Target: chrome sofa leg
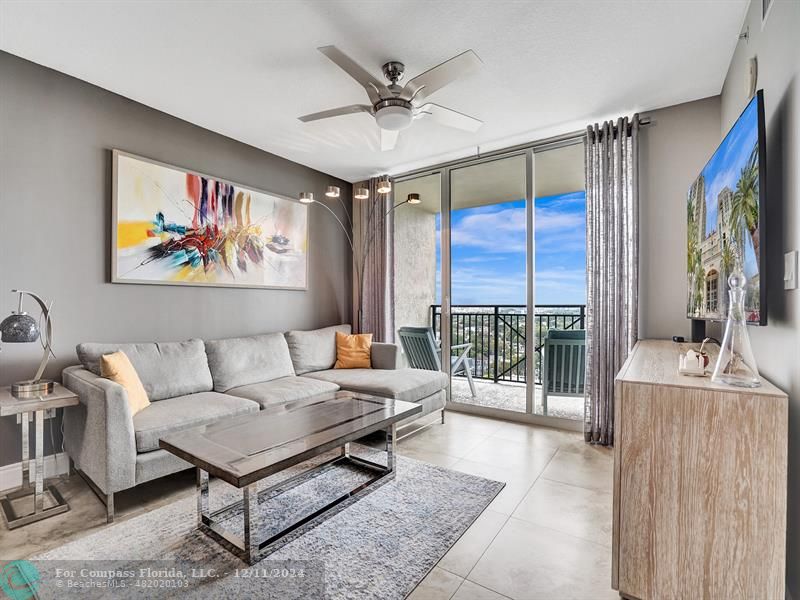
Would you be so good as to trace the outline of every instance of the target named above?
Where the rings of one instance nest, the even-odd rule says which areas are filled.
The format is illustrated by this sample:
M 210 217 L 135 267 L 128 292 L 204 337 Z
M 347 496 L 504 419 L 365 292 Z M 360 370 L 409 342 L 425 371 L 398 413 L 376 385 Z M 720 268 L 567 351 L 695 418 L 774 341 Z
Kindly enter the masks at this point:
M 76 469 L 77 473 L 87 484 L 92 491 L 105 506 L 106 508 L 107 523 L 112 523 L 114 520 L 114 493 L 107 494 L 100 490 L 100 489 L 84 472 L 77 468 Z

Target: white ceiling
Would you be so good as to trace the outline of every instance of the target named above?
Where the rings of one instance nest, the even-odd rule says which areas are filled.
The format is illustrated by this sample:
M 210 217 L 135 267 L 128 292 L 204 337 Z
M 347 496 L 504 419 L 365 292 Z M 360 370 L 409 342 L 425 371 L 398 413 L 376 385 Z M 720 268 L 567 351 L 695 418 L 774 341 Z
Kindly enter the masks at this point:
M 581 128 L 596 120 L 719 94 L 744 16 L 747 0 L 666 0 L 502 1 L 276 0 L 247 2 L 35 1 L 0 1 L 0 49 L 74 76 L 222 134 L 351 181 L 383 172 L 394 173 L 481 151 Z M 482 119 L 486 124 L 475 134 L 449 129 L 424 119 L 403 133 L 395 151 L 380 153 L 377 125 L 364 113 L 304 125 L 296 116 L 366 100 L 366 92 L 315 48 L 335 44 L 379 77 L 381 65 L 392 58 L 403 61 L 409 78 L 465 50 L 474 49 L 485 63 L 481 72 L 435 93 L 430 100 Z

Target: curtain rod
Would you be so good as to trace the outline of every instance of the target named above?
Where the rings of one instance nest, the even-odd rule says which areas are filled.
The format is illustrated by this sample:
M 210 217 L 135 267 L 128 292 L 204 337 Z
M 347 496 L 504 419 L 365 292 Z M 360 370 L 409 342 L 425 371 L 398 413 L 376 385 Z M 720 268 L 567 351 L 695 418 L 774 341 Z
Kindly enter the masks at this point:
M 460 166 L 473 161 L 494 158 L 499 158 L 507 154 L 513 154 L 524 150 L 533 149 L 534 153 L 542 152 L 580 143 L 584 140 L 587 130 L 583 129 L 535 141 L 520 144 L 483 153 L 478 150 L 478 155 L 468 156 L 397 174 L 390 177 L 395 181 L 404 180 L 429 174 L 450 167 Z M 640 117 L 639 126 L 647 126 L 652 124 L 651 117 Z

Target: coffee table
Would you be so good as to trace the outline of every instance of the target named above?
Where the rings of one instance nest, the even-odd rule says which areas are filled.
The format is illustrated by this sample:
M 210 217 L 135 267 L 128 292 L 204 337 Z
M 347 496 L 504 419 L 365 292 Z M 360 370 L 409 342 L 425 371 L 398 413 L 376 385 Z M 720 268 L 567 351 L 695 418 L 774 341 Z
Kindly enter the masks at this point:
M 256 414 L 241 415 L 165 436 L 159 442 L 160 446 L 197 467 L 197 494 L 198 528 L 244 561 L 253 564 L 262 559 L 287 535 L 324 520 L 338 504 L 371 491 L 378 482 L 384 483 L 394 477 L 394 446 L 398 422 L 422 411 L 422 407 L 414 403 L 348 392 L 338 392 L 268 407 Z M 307 480 L 309 476 L 347 462 L 376 472 L 375 476 L 351 490 L 331 500 L 321 508 L 299 519 L 280 531 L 263 539 L 258 539 L 259 521 L 258 495 L 282 493 Z M 350 442 L 380 430 L 386 431 L 386 466 L 350 454 Z M 209 512 L 209 473 L 244 491 L 242 500 L 214 511 Z M 341 449 L 339 455 L 259 492 L 258 481 L 336 448 Z M 222 527 L 221 522 L 242 507 L 245 534 L 241 538 Z

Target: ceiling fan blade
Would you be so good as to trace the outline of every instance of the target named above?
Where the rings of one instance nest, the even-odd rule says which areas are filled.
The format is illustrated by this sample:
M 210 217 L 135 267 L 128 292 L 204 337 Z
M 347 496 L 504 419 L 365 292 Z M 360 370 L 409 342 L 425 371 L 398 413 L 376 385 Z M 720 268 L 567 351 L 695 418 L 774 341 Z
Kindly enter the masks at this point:
M 391 97 L 391 93 L 384 83 L 372 76 L 369 72 L 340 50 L 334 46 L 333 45 L 320 47 L 317 49 L 364 87 L 368 94 L 371 102 L 374 104 L 380 101 L 382 96 Z
M 396 145 L 400 132 L 395 130 L 390 130 L 380 129 L 381 147 L 381 151 L 389 151 L 394 149 Z
M 473 50 L 468 50 L 409 80 L 401 92 L 399 98 L 407 101 L 416 100 L 420 102 L 426 97 L 455 80 L 470 74 L 478 70 L 483 63 Z
M 483 121 L 451 109 L 432 103 L 427 103 L 417 109 L 415 116 L 421 116 L 430 115 L 430 118 L 442 125 L 455 128 L 474 133 L 483 125 Z
M 372 112 L 372 107 L 365 105 L 360 105 L 356 104 L 347 106 L 309 114 L 297 118 L 303 122 L 309 122 L 334 117 L 363 112 L 371 114 Z

